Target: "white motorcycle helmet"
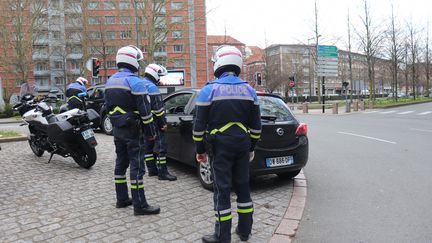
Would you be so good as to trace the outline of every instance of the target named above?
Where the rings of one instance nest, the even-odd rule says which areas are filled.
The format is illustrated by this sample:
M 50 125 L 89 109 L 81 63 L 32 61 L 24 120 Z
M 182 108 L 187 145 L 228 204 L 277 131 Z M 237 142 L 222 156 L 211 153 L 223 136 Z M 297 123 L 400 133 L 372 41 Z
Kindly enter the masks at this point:
M 153 64 L 149 64 L 145 69 L 145 73 L 150 75 L 157 81 L 159 81 L 161 76 L 165 76 L 169 73 L 168 72 L 164 66 L 152 63 Z
M 144 56 L 142 51 L 137 47 L 132 45 L 128 45 L 130 46 L 126 46 L 119 49 L 116 56 L 116 64 L 123 63 L 130 65 L 138 70 L 139 68 L 139 61 L 143 59 Z
M 217 78 L 218 77 L 224 72 L 228 71 L 232 71 L 238 76 L 240 73 L 242 68 L 243 62 L 242 54 L 240 50 L 233 46 L 227 45 L 222 45 L 217 49 L 212 58 L 212 60 L 214 63 L 213 70 L 214 68 L 214 74 Z
M 85 86 L 88 84 L 88 80 L 86 78 L 82 77 L 78 77 L 76 80 L 76 82 L 77 82 L 82 85 Z

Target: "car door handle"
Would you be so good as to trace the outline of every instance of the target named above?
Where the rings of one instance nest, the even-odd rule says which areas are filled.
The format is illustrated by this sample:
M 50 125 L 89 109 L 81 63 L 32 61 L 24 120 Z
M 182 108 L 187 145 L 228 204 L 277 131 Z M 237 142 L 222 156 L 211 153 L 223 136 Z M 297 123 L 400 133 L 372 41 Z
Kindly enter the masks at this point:
M 170 125 L 173 127 L 179 127 L 179 123 L 175 122 Z

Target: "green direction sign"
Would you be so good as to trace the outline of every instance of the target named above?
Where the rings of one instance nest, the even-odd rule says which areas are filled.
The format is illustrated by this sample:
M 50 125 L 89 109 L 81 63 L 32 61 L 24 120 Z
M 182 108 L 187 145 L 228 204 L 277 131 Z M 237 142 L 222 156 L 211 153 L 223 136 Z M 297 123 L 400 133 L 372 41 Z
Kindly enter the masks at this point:
M 338 57 L 338 50 L 336 46 L 332 46 L 320 45 L 318 47 L 318 56 L 333 57 Z

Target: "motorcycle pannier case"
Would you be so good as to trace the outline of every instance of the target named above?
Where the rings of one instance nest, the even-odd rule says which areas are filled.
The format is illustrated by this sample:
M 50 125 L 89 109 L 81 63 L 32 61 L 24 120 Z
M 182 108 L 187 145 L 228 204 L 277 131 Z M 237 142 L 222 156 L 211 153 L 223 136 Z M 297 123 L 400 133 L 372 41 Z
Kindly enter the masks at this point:
M 48 136 L 51 141 L 58 143 L 64 143 L 67 139 L 72 137 L 71 136 L 73 131 L 73 126 L 67 121 L 59 121 L 48 125 Z

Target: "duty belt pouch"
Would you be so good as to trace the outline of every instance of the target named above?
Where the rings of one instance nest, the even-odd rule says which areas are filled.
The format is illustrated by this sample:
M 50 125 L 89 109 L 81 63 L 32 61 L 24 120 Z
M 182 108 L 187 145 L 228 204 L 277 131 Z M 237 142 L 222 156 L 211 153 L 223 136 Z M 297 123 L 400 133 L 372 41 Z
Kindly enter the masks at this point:
M 141 123 L 139 117 L 136 116 L 132 114 L 133 115 L 129 115 L 126 119 L 126 123 L 129 128 L 130 129 L 132 133 L 139 133 L 140 131 L 141 126 L 140 123 Z

